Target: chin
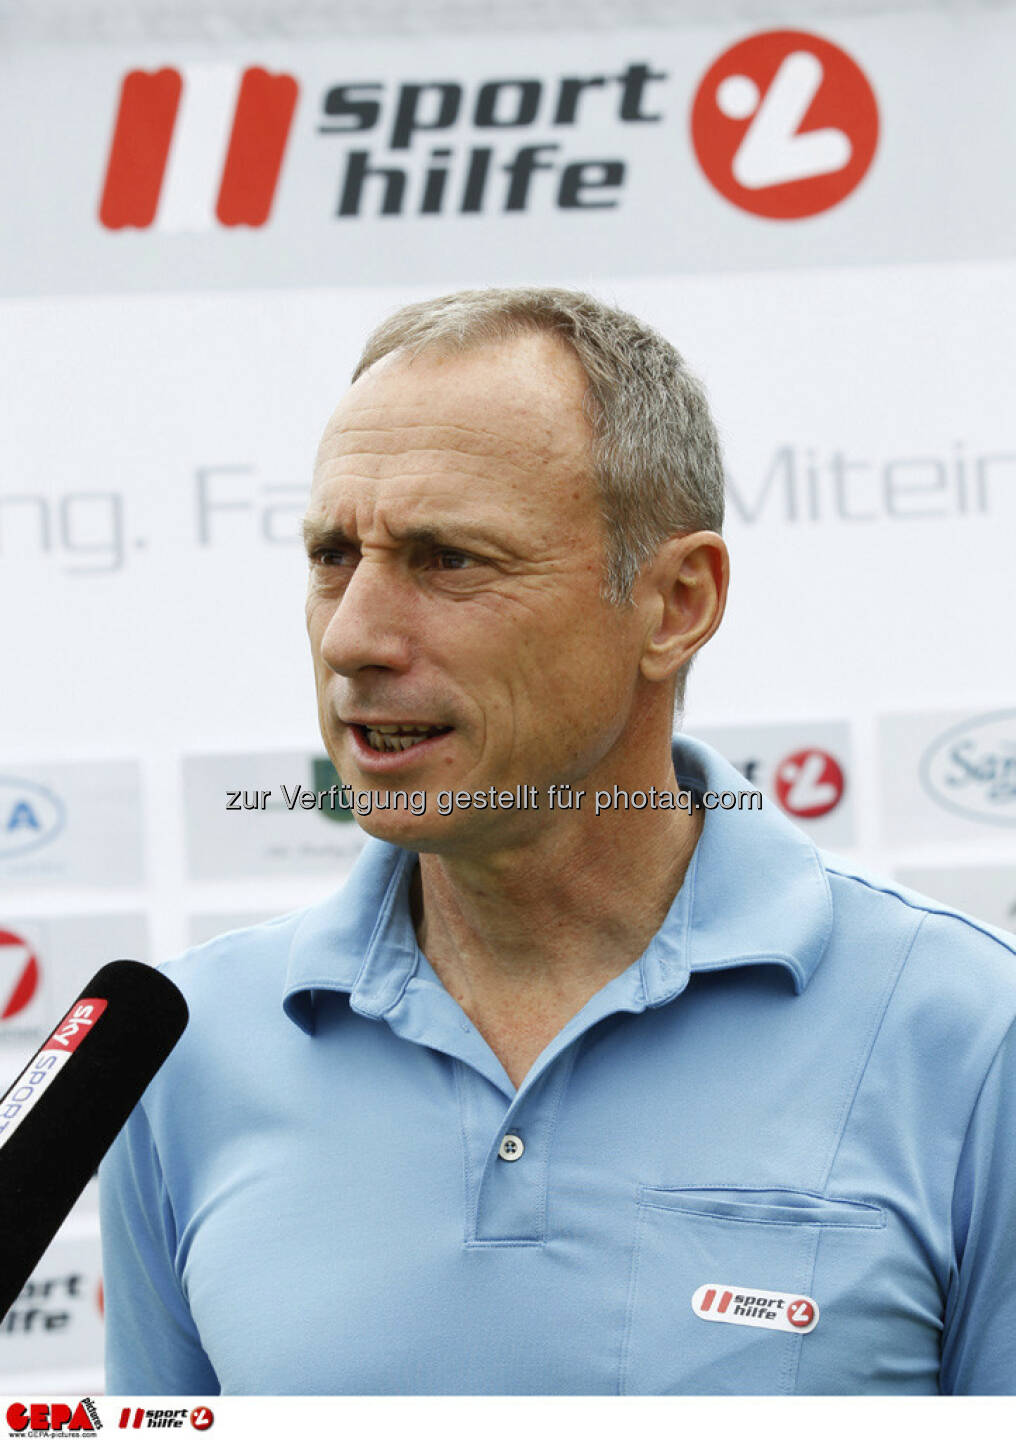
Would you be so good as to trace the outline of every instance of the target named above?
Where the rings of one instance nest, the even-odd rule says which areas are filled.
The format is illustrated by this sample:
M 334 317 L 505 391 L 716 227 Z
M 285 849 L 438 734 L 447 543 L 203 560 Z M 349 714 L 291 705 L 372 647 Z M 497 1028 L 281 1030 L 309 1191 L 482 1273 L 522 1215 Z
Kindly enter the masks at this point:
M 422 851 L 440 847 L 440 841 L 434 833 L 436 829 L 432 817 L 425 814 L 417 816 L 401 810 L 396 813 L 373 809 L 369 814 L 356 814 L 355 819 L 360 829 L 367 835 L 409 850 Z

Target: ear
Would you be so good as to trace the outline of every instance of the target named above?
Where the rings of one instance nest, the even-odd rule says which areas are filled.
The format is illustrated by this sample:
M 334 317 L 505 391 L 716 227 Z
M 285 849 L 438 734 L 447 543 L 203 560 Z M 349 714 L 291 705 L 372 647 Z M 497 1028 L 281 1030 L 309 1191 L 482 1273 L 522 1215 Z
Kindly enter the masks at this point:
M 649 619 L 640 666 L 643 677 L 654 682 L 673 678 L 718 628 L 725 606 L 729 580 L 729 554 L 721 535 L 711 531 L 701 531 L 674 537 L 664 543 L 640 578 L 640 604 L 646 606 Z

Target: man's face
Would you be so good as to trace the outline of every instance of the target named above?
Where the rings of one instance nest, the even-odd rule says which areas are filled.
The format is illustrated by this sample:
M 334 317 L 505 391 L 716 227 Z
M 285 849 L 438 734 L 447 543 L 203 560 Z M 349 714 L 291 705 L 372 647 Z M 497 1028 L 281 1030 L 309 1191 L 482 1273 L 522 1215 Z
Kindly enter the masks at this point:
M 306 523 L 310 569 L 307 611 L 322 734 L 342 781 L 357 790 L 427 792 L 426 814 L 376 809 L 360 823 L 371 833 L 413 848 L 449 852 L 524 842 L 547 817 L 546 786 L 566 782 L 578 786 L 613 751 L 629 726 L 638 682 L 638 614 L 601 600 L 605 533 L 590 472 L 590 430 L 581 408 L 587 379 L 571 349 L 550 335 L 533 333 L 503 344 L 450 355 L 388 356 L 358 380 L 335 411 L 321 442 Z M 534 785 L 540 790 L 541 815 L 457 809 L 439 816 L 437 792 L 489 790 Z

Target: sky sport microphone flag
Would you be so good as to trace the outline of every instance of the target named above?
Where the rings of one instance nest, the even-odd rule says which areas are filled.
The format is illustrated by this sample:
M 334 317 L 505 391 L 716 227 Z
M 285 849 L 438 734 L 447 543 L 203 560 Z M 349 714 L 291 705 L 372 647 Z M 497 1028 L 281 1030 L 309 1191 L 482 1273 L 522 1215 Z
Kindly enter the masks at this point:
M 118 960 L 101 967 L 0 1101 L 0 1320 L 6 1314 L 134 1107 L 182 1034 L 188 1019 L 187 1005 L 177 987 L 153 967 L 131 960 Z

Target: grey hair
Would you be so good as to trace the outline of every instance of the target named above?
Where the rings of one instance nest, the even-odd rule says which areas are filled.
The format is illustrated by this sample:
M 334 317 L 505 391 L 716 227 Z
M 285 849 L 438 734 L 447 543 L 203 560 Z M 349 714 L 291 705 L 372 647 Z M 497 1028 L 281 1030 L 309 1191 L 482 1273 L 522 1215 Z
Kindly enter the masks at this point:
M 352 377 L 353 381 L 384 356 L 398 350 L 413 356 L 430 346 L 457 351 L 535 331 L 551 331 L 572 347 L 590 380 L 583 407 L 592 430 L 591 457 L 606 533 L 604 600 L 617 605 L 629 604 L 638 574 L 669 536 L 701 530 L 721 531 L 724 509 L 724 470 L 720 444 L 703 388 L 674 347 L 659 333 L 634 316 L 582 292 L 548 287 L 467 290 L 407 305 L 380 324 L 369 337 Z M 682 704 L 686 665 L 677 679 L 676 702 Z

